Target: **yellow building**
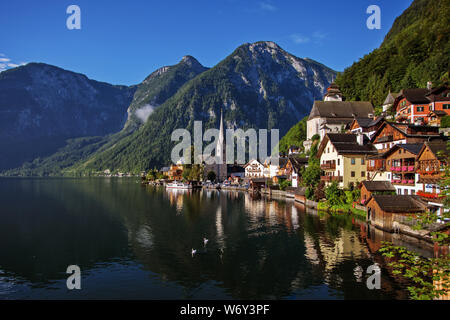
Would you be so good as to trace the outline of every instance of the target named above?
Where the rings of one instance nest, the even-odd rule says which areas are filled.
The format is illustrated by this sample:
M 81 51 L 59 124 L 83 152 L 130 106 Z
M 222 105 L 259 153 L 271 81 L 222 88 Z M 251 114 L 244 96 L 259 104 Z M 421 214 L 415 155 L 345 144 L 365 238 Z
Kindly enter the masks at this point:
M 355 184 L 366 179 L 367 175 L 366 168 L 366 156 L 377 154 L 376 148 L 369 144 L 368 140 L 362 133 L 356 134 L 327 133 L 319 146 L 317 156 L 320 160 L 320 164 L 322 172 L 321 179 L 327 185 L 336 180 L 341 188 L 345 188 L 351 183 Z

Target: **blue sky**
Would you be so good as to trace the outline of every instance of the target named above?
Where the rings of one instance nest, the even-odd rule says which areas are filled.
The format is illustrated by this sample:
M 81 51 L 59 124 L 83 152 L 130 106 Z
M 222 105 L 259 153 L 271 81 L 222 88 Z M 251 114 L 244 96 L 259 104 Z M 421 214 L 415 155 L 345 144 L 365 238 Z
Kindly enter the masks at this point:
M 212 67 L 243 43 L 265 40 L 276 42 L 285 50 L 301 58 L 310 57 L 340 72 L 380 45 L 395 19 L 411 4 L 413 0 L 323 0 L 319 1 L 301 0 L 203 0 L 181 1 L 167 0 L 163 1 L 143 0 L 114 1 L 98 0 L 48 0 L 30 1 L 16 0 L 2 3 L 0 14 L 0 70 L 28 62 L 43 62 L 85 74 L 90 78 L 115 84 L 137 84 L 153 71 L 161 66 L 175 64 L 185 55 L 193 55 L 205 66 Z M 68 30 L 66 26 L 67 7 L 73 3 L 81 8 L 81 30 Z M 381 8 L 381 30 L 370 30 L 366 27 L 367 7 L 374 4 Z

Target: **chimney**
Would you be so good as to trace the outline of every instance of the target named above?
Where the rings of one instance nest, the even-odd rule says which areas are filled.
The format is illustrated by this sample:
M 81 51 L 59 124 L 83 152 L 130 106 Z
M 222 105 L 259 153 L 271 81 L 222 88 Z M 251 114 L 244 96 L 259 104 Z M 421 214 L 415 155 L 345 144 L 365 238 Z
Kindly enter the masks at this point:
M 364 134 L 361 132 L 357 132 L 357 136 L 356 138 L 358 145 L 361 145 L 362 147 L 364 139 Z
M 429 81 L 427 83 L 427 89 L 430 90 L 432 89 L 432 83 L 433 82 Z

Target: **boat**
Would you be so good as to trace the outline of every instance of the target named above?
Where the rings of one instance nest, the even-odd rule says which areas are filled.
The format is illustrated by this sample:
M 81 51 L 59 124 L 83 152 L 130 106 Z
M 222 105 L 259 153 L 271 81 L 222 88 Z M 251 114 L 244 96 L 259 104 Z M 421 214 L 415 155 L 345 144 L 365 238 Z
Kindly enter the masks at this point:
M 192 189 L 192 186 L 193 185 L 180 182 L 174 182 L 166 184 L 166 188 L 171 189 Z

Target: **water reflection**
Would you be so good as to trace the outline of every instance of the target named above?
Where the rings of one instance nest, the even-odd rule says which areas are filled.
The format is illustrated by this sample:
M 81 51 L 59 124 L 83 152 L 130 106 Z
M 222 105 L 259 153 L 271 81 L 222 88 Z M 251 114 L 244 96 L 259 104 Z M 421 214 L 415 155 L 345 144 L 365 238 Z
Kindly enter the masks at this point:
M 263 298 L 372 299 L 406 298 L 405 284 L 394 278 L 383 266 L 383 260 L 376 252 L 383 239 L 415 246 L 422 246 L 397 235 L 384 234 L 349 216 L 331 217 L 322 215 L 290 200 L 255 197 L 243 192 L 207 190 L 166 190 L 162 188 L 142 187 L 132 179 L 2 179 L 0 183 L 0 199 L 2 203 L 0 231 L 0 297 L 25 298 L 194 298 L 199 299 L 232 298 L 259 299 Z M 80 264 L 85 285 L 80 292 L 70 292 L 65 289 L 66 267 L 70 264 Z M 382 290 L 368 290 L 365 286 L 365 269 L 376 261 L 382 266 Z M 207 246 L 203 246 L 203 236 L 209 239 Z M 191 248 L 197 249 L 198 254 L 192 257 Z

